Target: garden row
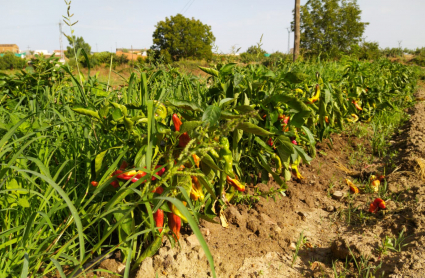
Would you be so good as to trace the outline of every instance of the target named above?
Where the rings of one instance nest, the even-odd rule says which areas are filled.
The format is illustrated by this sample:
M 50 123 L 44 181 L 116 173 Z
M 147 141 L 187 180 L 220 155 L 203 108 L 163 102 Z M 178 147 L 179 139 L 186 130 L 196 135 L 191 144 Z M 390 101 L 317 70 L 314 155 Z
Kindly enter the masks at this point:
M 198 228 L 199 218 L 212 222 L 217 215 L 223 226 L 228 225 L 223 210 L 233 198 L 242 196 L 246 184 L 268 181 L 270 176 L 281 186 L 272 193 L 285 192 L 285 180 L 303 178 L 297 167 L 301 163 L 309 163 L 316 155 L 316 143 L 339 131 L 346 122 L 369 121 L 380 111 L 401 107 L 411 102 L 417 75 L 412 68 L 383 59 L 372 63 L 350 60 L 338 62 L 279 64 L 272 70 L 263 66 L 240 67 L 235 64 L 220 64 L 212 68 L 200 68 L 210 76 L 206 80 L 190 75 L 183 74 L 173 67 L 149 66 L 132 73 L 125 86 L 118 91 L 100 82 L 96 75 L 74 75 L 67 66 L 56 67 L 52 60 L 39 57 L 32 68 L 12 76 L 0 74 L 0 157 L 2 161 L 0 173 L 0 222 L 0 268 L 8 275 L 40 276 L 56 270 L 81 274 L 93 258 L 101 259 L 118 249 L 122 251 L 126 265 L 125 277 L 147 257 L 155 254 L 165 235 L 173 242 L 178 240 L 181 226 L 188 223 L 203 247 L 214 275 L 214 264 L 207 245 Z

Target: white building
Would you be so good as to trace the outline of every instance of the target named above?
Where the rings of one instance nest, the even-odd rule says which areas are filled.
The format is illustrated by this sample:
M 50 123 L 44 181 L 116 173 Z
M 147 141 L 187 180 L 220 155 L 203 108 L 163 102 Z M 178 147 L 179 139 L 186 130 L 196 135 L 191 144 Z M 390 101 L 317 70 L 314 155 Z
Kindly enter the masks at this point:
M 51 56 L 52 54 L 53 53 L 49 53 L 48 50 L 35 50 L 34 53 L 34 55 L 37 54 L 39 55 L 42 54 L 45 56 Z

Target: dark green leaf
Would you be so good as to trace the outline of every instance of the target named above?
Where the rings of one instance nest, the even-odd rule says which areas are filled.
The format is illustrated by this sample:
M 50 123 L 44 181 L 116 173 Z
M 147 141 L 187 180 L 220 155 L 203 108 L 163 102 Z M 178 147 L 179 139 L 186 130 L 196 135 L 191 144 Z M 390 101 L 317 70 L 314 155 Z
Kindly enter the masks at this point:
M 264 129 L 254 124 L 247 122 L 242 122 L 244 123 L 239 123 L 237 127 L 235 128 L 240 129 L 248 133 L 251 133 L 256 135 L 263 136 L 273 135 L 273 133 L 271 133 Z
M 184 109 L 196 111 L 202 111 L 201 107 L 199 107 L 197 103 L 189 101 L 184 100 L 172 99 L 168 99 L 167 103 L 166 101 L 166 106 L 168 103 L 170 104 L 177 107 Z
M 221 110 L 219 107 L 212 105 L 211 105 L 206 108 L 204 114 L 203 112 L 202 121 L 206 124 L 210 124 L 208 125 L 213 126 L 217 124 L 220 118 L 221 114 Z

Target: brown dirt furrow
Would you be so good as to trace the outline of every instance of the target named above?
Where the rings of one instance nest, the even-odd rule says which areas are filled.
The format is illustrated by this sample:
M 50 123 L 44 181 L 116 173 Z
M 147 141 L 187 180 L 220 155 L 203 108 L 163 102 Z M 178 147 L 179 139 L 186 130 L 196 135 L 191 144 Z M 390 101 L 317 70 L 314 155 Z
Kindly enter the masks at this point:
M 289 181 L 286 196 L 277 195 L 275 199 L 261 197 L 259 202 L 252 205 L 240 204 L 228 207 L 225 214 L 229 223 L 229 228 L 201 220 L 200 226 L 214 259 L 217 277 L 249 278 L 256 277 L 334 277 L 335 270 L 341 277 L 363 277 L 369 269 L 377 277 L 425 277 L 425 106 L 425 102 L 419 101 L 409 111 L 410 119 L 391 139 L 390 150 L 398 154 L 394 166 L 388 166 L 386 160 L 374 157 L 367 135 L 356 132 L 360 125 L 354 125 L 341 135 L 335 134 L 317 145 L 317 157 L 308 165 L 300 165 L 299 170 L 306 179 Z M 195 278 L 212 277 L 206 257 L 195 236 L 187 228 L 183 232 L 179 247 L 172 248 L 169 241 L 165 240 L 157 255 L 144 261 L 135 277 L 153 278 L 156 274 L 161 278 L 172 278 L 176 277 Z M 372 174 L 382 173 L 385 169 L 390 169 L 386 176 L 387 191 L 350 195 L 345 178 L 361 185 Z M 370 203 L 378 196 L 385 198 L 387 209 L 374 214 L 368 212 Z M 403 231 L 405 238 L 399 251 L 384 247 L 382 242 L 386 237 L 392 239 L 390 243 L 397 249 L 394 239 Z M 259 184 L 247 188 L 247 194 L 254 194 L 255 190 L 266 192 L 277 185 L 271 179 L 268 184 Z M 304 237 L 303 244 L 294 260 L 296 243 L 302 233 Z M 425 91 L 418 91 L 417 99 L 425 97 Z

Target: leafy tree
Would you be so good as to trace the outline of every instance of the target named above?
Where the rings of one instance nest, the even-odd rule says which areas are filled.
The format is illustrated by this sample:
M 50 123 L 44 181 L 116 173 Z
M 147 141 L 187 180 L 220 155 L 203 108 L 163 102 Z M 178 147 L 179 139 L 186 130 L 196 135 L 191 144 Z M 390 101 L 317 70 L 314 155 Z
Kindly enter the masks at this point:
M 90 55 L 91 50 L 91 46 L 87 43 L 84 41 L 83 37 L 67 36 L 68 42 L 70 46 L 67 46 L 67 50 L 64 53 L 67 58 L 71 58 L 74 57 L 74 42 L 75 44 L 75 53 L 77 53 L 78 49 L 82 48 L 83 49 L 84 49 L 87 55 Z
M 162 55 L 166 59 L 172 58 L 174 60 L 178 60 L 181 58 L 189 58 L 210 59 L 212 56 L 212 42 L 216 40 L 211 30 L 211 27 L 202 23 L 201 21 L 187 18 L 180 14 L 178 14 L 157 23 L 156 28 L 153 34 L 153 45 L 151 48 L 156 54 L 158 56 Z
M 19 57 L 16 57 L 14 53 L 10 52 L 7 52 L 1 55 L 0 58 L 0 70 L 19 69 L 21 69 L 26 66 L 26 60 Z
M 350 51 L 352 55 L 357 56 L 358 59 L 363 60 L 375 60 L 380 58 L 381 56 L 381 50 L 380 50 L 378 42 L 367 42 L 365 41 L 358 45 L 356 44 L 351 46 L 351 51 Z
M 306 4 L 301 7 L 301 47 L 305 54 L 317 55 L 321 53 L 326 54 L 332 57 L 338 56 L 342 52 L 346 53 L 350 51 L 350 46 L 360 42 L 366 26 L 370 23 L 361 22 L 361 11 L 356 0 L 308 0 Z
M 251 46 L 247 49 L 246 53 L 256 55 L 262 55 L 266 53 L 266 51 L 260 47 L 256 45 L 252 45 L 254 46 Z

